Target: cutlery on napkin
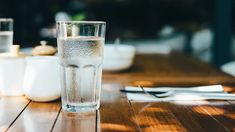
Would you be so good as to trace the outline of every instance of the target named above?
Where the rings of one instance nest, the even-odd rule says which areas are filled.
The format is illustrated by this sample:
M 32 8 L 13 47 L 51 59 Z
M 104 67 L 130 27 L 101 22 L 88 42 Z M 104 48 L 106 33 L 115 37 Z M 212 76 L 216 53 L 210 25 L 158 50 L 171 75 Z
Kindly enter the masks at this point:
M 152 93 L 159 93 L 166 92 L 170 90 L 173 90 L 177 92 L 224 92 L 222 85 L 212 85 L 208 86 L 204 86 L 190 87 L 185 88 L 179 87 L 162 87 L 152 88 L 148 88 L 144 87 L 145 90 Z M 142 89 L 140 87 L 126 86 L 125 89 L 120 90 L 121 92 L 134 93 L 144 93 Z
M 157 94 L 166 92 L 170 90 L 172 90 L 175 92 L 169 96 L 161 98 L 158 98 L 145 93 L 144 92 L 141 88 L 138 87 L 126 86 L 124 90 L 122 90 L 122 92 L 126 92 L 127 96 L 127 97 L 129 100 L 140 101 L 164 101 L 187 100 L 213 100 L 211 99 L 218 100 L 235 100 L 235 94 L 230 94 L 223 91 L 223 87 L 220 85 L 213 85 L 209 86 L 204 86 L 185 88 L 168 87 L 150 88 L 144 88 L 144 90 L 152 94 Z

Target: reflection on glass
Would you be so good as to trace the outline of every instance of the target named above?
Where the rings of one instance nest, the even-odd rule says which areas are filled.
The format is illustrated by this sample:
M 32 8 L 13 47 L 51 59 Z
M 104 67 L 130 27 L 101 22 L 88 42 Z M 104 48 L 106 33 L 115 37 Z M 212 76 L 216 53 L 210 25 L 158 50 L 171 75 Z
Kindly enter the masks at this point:
M 63 112 L 62 115 L 62 123 L 64 127 L 63 126 L 62 131 L 66 131 L 71 132 L 69 131 L 77 132 L 75 131 L 80 132 L 95 132 L 96 130 L 96 112 L 90 112 L 85 114 L 73 113 Z

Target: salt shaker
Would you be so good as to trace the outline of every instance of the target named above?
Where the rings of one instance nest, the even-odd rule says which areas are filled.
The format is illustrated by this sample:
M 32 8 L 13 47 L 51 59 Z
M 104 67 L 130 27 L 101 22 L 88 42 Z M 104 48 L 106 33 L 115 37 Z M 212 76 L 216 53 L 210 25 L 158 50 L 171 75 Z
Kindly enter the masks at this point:
M 20 96 L 24 94 L 23 91 L 22 84 L 23 86 L 23 80 L 25 69 L 25 55 L 19 52 L 20 46 L 18 45 L 12 45 L 10 48 L 10 52 L 8 53 L 1 53 L 0 56 L 0 86 L 1 94 L 4 96 Z

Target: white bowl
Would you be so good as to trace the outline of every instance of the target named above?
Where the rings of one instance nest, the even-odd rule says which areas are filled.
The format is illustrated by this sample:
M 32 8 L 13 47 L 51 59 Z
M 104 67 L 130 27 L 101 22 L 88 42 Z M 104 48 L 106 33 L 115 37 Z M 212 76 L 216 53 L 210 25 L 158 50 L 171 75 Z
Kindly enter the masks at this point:
M 135 55 L 135 51 L 136 51 L 135 47 L 130 45 L 119 45 L 115 47 L 114 45 L 105 45 L 104 52 L 104 57 L 103 70 L 108 71 L 119 71 L 127 69 L 131 67 L 133 63 Z
M 222 71 L 235 77 L 235 61 L 231 61 L 233 62 L 229 62 L 222 65 L 221 68 Z

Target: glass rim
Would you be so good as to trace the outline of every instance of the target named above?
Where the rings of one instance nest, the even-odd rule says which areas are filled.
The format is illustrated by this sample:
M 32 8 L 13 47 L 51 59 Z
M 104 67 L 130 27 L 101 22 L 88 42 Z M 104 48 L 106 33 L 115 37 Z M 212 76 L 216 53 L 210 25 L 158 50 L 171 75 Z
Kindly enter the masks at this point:
M 0 22 L 8 22 L 6 21 L 12 22 L 13 20 L 13 18 L 0 18 Z
M 57 24 L 66 24 L 70 23 L 75 24 L 73 23 L 82 24 L 106 24 L 106 22 L 104 21 L 56 21 Z

